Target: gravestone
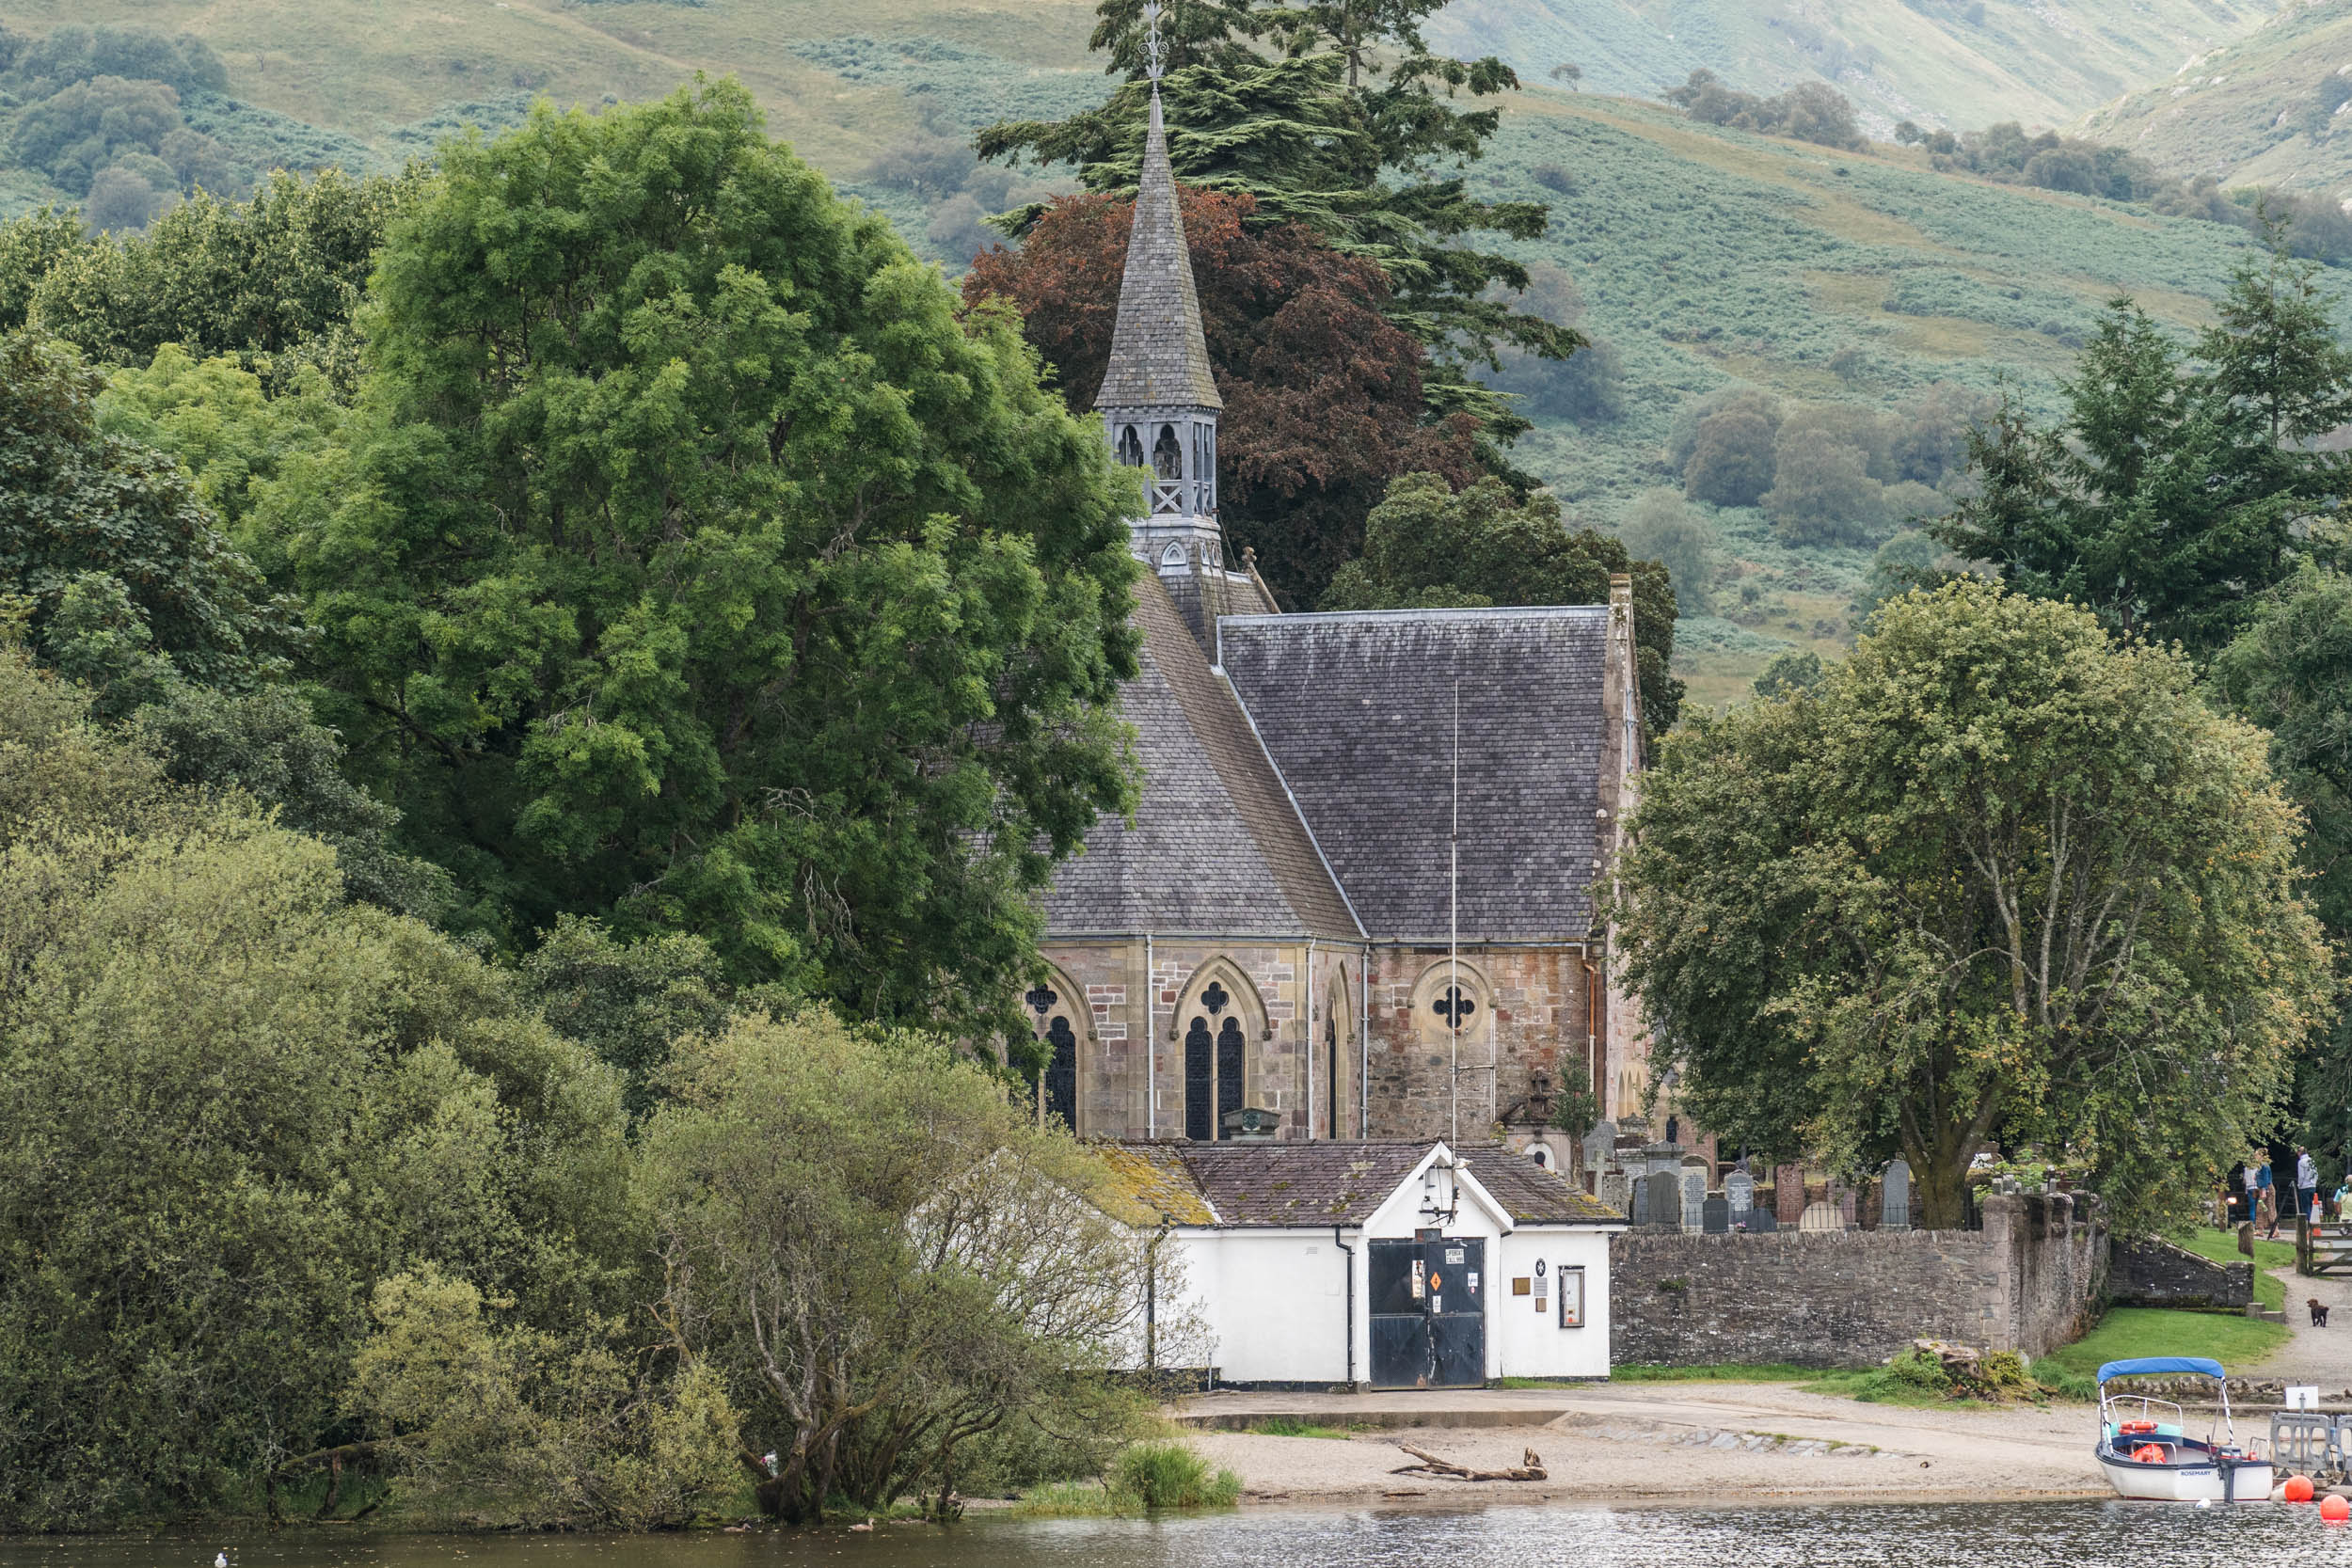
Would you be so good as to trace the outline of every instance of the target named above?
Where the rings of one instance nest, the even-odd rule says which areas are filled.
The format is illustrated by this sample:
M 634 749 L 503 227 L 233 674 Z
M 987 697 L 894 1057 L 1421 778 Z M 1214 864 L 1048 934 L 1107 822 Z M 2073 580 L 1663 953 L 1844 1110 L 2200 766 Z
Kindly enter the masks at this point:
M 1583 1138 L 1588 1163 L 1597 1164 L 1613 1162 L 1617 1132 L 1616 1123 L 1604 1119 L 1596 1123 Z
M 1910 1228 L 1910 1196 L 1911 1173 L 1906 1162 L 1899 1157 L 1889 1164 L 1883 1179 L 1880 1229 L 1893 1231 L 1904 1231 Z
M 1710 1235 L 1728 1234 L 1731 1228 L 1730 1207 L 1727 1199 L 1720 1195 L 1707 1196 L 1703 1204 L 1702 1218 L 1703 1233 Z
M 1612 1168 L 1601 1171 L 1598 1176 L 1597 1196 L 1602 1205 L 1631 1219 L 1635 1217 L 1631 1206 L 1631 1180 L 1623 1170 Z
M 1833 1184 L 1830 1196 L 1833 1204 L 1837 1212 L 1842 1230 L 1856 1228 L 1856 1195 L 1852 1187 L 1840 1183 Z
M 1735 1168 L 1724 1180 L 1724 1192 L 1731 1222 L 1736 1225 L 1745 1223 L 1754 1208 L 1754 1179 L 1743 1168 Z
M 1798 1224 L 1805 1207 L 1804 1175 L 1803 1164 L 1781 1164 L 1775 1168 L 1775 1206 L 1777 1218 L 1783 1226 Z
M 1803 1232 L 1842 1232 L 1845 1228 L 1845 1223 L 1836 1207 L 1828 1201 L 1807 1205 L 1800 1215 L 1799 1229 Z
M 1747 1230 L 1753 1234 L 1775 1234 L 1779 1227 L 1776 1216 L 1772 1210 L 1759 1207 L 1752 1209 L 1747 1218 Z
M 1653 1227 L 1667 1230 L 1680 1230 L 1682 1227 L 1682 1205 L 1679 1186 L 1672 1177 L 1664 1174 L 1655 1174 L 1647 1179 L 1647 1222 Z
M 1631 1179 L 1628 1190 L 1628 1202 L 1625 1211 L 1630 1223 L 1637 1227 L 1648 1224 L 1647 1200 L 1648 1179 L 1646 1175 L 1637 1175 Z
M 1684 1166 L 1680 1180 L 1681 1201 L 1680 1222 L 1684 1230 L 1697 1232 L 1703 1228 L 1705 1205 L 1708 1197 L 1707 1176 L 1703 1166 Z

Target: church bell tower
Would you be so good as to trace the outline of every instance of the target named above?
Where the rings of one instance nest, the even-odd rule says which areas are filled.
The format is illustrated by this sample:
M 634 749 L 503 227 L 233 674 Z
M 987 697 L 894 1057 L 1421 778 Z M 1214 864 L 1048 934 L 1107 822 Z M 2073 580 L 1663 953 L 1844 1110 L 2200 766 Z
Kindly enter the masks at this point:
M 1164 578 L 1226 575 L 1216 483 L 1217 423 L 1223 404 L 1211 372 L 1196 288 L 1168 156 L 1158 84 L 1164 70 L 1164 46 L 1157 30 L 1162 6 L 1145 4 L 1147 72 L 1152 84 L 1149 125 L 1108 367 L 1096 404 L 1115 455 L 1122 465 L 1149 468 L 1139 515 L 1131 519 L 1131 549 Z

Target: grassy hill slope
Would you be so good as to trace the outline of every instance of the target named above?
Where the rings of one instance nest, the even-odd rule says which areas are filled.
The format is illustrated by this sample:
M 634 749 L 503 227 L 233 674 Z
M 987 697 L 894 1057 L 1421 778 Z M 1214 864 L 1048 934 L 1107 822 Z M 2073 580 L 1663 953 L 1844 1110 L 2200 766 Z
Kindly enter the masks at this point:
M 1665 451 L 1674 417 L 1685 404 L 1730 383 L 1756 385 L 1790 401 L 1848 402 L 1895 414 L 1939 380 L 1994 393 L 2006 385 L 2045 409 L 2101 306 L 2122 293 L 2185 334 L 2202 325 L 2248 242 L 2242 231 L 2104 201 L 1936 173 L 1911 153 L 1849 154 L 1694 124 L 1667 109 L 1625 101 L 1539 94 L 1518 100 L 1478 179 L 1492 192 L 1553 203 L 1552 235 L 1522 253 L 1565 267 L 1585 301 L 1581 325 L 1621 356 L 1626 397 L 1623 418 L 1581 426 L 1549 421 L 1521 442 L 1518 456 L 1586 521 L 1615 523 L 1644 487 L 1677 483 Z M 1772 653 L 1795 644 L 1835 654 L 1851 635 L 1849 607 L 1870 564 L 1870 546 L 1784 546 L 1759 511 L 1699 509 L 1716 530 L 1727 578 L 1716 598 L 1728 616 L 1689 621 L 1677 662 L 1702 702 L 1735 696 Z M 1547 167 L 1570 176 L 1566 195 L 1538 182 Z
M 2089 137 L 2135 149 L 2171 173 L 2214 175 L 2226 185 L 2264 184 L 2352 197 L 2352 111 L 2335 112 L 2352 100 L 2352 0 L 2311 0 L 2295 6 L 2240 41 L 2200 52 L 2151 86 L 2112 100 L 2081 119 L 2075 129 Z
M 1959 130 L 2010 119 L 2045 126 L 2063 123 L 2120 93 L 2171 73 L 2185 58 L 2248 35 L 2278 10 L 2278 0 L 1459 0 L 1441 16 L 1432 34 L 1457 53 L 1499 53 L 1539 80 L 1560 60 L 1576 61 L 1593 90 L 1649 98 L 1702 64 L 1748 90 L 1771 91 L 1812 77 L 1831 81 L 1853 100 L 1865 119 L 1881 135 L 1901 118 Z

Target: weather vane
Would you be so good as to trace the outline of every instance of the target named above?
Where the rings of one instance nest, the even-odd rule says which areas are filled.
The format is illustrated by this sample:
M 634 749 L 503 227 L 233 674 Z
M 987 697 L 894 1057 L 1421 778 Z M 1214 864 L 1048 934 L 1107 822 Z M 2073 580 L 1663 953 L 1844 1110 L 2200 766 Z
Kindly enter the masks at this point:
M 1159 31 L 1159 21 L 1165 8 L 1160 0 L 1146 0 L 1140 10 L 1147 28 L 1143 45 L 1145 56 L 1147 77 L 1155 84 L 1162 80 L 1165 61 L 1165 46 Z

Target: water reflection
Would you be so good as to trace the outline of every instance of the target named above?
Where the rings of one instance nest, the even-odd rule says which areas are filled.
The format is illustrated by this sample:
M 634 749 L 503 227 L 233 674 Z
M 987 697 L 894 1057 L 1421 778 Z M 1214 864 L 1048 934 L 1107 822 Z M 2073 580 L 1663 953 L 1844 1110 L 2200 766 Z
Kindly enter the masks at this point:
M 229 1546 L 233 1568 L 1306 1568 L 1332 1563 L 1359 1568 L 1851 1568 L 1899 1561 L 1905 1568 L 2037 1568 L 2120 1562 L 2141 1568 L 2352 1562 L 2352 1529 L 2322 1526 L 2312 1509 L 2262 1505 L 2199 1511 L 2169 1505 L 2031 1503 L 1652 1509 L 1507 1506 L 1456 1513 L 1305 1508 L 1159 1520 L 977 1521 L 951 1529 L 887 1526 L 870 1533 L 613 1538 L 364 1536 L 303 1530 L 224 1541 L 197 1537 L 0 1540 L 0 1568 L 207 1568 L 219 1546 Z

